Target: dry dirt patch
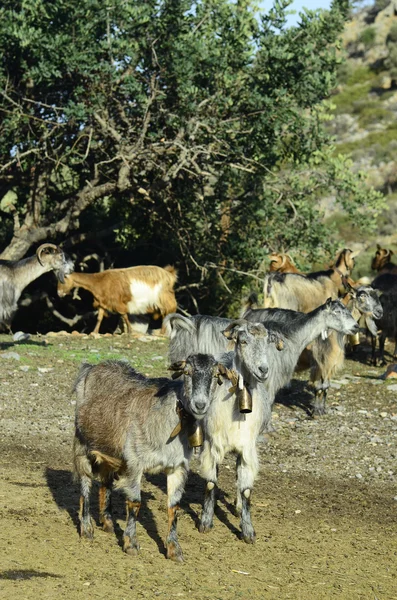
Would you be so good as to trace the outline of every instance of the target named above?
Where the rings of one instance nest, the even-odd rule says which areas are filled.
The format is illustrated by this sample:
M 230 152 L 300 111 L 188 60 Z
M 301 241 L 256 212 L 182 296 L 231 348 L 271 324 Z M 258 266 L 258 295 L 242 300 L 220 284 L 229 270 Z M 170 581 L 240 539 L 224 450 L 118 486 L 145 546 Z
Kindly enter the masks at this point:
M 0 426 L 0 507 L 1 515 L 0 596 L 12 600 L 23 598 L 113 598 L 185 598 L 191 600 L 248 598 L 294 599 L 366 599 L 390 600 L 397 597 L 397 525 L 396 444 L 397 404 L 395 391 L 390 391 L 390 383 L 377 379 L 382 370 L 363 364 L 365 353 L 347 361 L 347 368 L 330 393 L 330 412 L 322 419 L 311 420 L 306 413 L 308 393 L 301 380 L 293 383 L 292 394 L 284 395 L 275 406 L 275 432 L 259 444 L 262 465 L 253 500 L 253 517 L 258 539 L 255 546 L 246 546 L 239 538 L 238 518 L 234 514 L 234 460 L 230 456 L 221 469 L 219 498 L 214 530 L 208 535 L 200 535 L 196 527 L 204 487 L 195 460 L 186 491 L 178 528 L 186 562 L 180 566 L 165 560 L 166 508 L 165 476 L 148 476 L 144 484 L 143 505 L 139 528 L 141 554 L 135 559 L 123 554 L 120 543 L 124 521 L 124 501 L 116 492 L 113 505 L 117 526 L 114 536 L 103 533 L 98 527 L 92 544 L 80 540 L 77 531 L 78 490 L 71 480 L 70 461 L 74 408 L 71 386 L 81 360 L 95 361 L 123 356 L 148 375 L 166 374 L 167 340 L 148 341 L 144 338 L 49 338 L 47 345 L 42 338 L 33 338 L 27 343 L 6 347 L 9 338 L 0 335 Z M 16 353 L 18 357 L 2 358 L 8 352 Z M 94 502 L 93 513 L 97 519 L 97 507 Z

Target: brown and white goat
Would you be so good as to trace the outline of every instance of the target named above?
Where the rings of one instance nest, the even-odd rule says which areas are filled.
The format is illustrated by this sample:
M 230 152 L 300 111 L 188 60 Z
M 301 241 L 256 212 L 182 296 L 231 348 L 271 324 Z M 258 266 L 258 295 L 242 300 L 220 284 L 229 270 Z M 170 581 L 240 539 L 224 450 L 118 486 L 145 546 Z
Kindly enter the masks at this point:
M 392 250 L 383 248 L 382 249 L 378 243 L 377 245 L 377 250 L 373 259 L 372 258 L 371 266 L 372 270 L 376 270 L 379 273 L 390 273 L 397 274 L 397 265 L 392 262 L 391 258 L 394 254 Z
M 270 265 L 269 269 L 271 273 L 275 271 L 283 273 L 301 273 L 294 264 L 290 255 L 285 253 L 279 253 L 273 252 L 269 257 Z
M 121 315 L 130 334 L 132 330 L 128 315 L 133 314 L 138 315 L 147 314 L 152 315 L 154 319 L 162 318 L 168 314 L 176 311 L 177 305 L 174 290 L 174 286 L 177 279 L 177 273 L 174 267 L 170 266 L 163 268 L 156 266 L 138 266 L 122 269 L 113 269 L 91 274 L 74 272 L 67 276 L 64 283 L 58 283 L 58 295 L 62 297 L 69 293 L 74 288 L 84 288 L 94 296 L 94 308 L 98 308 L 98 317 L 93 333 L 98 333 L 102 321 L 107 312 L 117 313 Z

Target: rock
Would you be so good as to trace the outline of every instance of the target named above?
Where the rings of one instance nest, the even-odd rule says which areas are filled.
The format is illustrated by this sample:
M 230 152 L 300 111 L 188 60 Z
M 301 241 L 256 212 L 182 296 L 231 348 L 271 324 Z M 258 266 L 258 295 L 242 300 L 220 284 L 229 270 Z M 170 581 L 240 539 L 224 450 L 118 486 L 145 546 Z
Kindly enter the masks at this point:
M 20 331 L 17 331 L 13 336 L 13 340 L 17 342 L 25 341 L 29 339 L 31 334 Z
M 389 385 L 385 388 L 389 391 L 393 391 L 393 392 L 397 391 L 397 384 L 391 384 L 393 385 Z
M 0 354 L 0 358 L 9 359 L 20 360 L 20 356 L 18 353 L 14 352 L 6 352 Z
M 38 367 L 37 370 L 40 371 L 38 372 L 43 374 L 46 373 L 53 371 L 53 368 L 42 367 Z

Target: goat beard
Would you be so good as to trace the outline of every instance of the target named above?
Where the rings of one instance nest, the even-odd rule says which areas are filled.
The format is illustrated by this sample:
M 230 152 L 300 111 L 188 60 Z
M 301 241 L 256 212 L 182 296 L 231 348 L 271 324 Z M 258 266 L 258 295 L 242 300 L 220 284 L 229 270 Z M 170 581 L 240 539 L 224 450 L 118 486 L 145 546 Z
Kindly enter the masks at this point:
M 371 334 L 376 337 L 378 332 L 377 327 L 373 319 L 369 317 L 366 317 L 365 320 L 366 325 Z

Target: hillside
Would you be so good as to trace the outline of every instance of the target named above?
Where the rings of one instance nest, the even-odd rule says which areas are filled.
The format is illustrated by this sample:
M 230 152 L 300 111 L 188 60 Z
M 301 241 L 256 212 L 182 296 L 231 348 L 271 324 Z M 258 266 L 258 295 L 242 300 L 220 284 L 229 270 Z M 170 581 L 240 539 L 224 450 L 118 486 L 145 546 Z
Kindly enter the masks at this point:
M 397 251 L 397 52 L 397 1 L 378 0 L 374 5 L 362 8 L 354 14 L 351 20 L 347 25 L 343 37 L 343 46 L 348 60 L 340 67 L 339 84 L 332 99 L 334 106 L 334 117 L 329 126 L 335 137 L 337 153 L 350 154 L 354 162 L 354 169 L 365 173 L 368 183 L 387 194 L 388 211 L 379 218 L 377 232 L 371 240 L 357 232 L 351 240 L 351 232 L 344 230 L 344 219 L 334 213 L 329 219 L 340 219 L 340 238 L 361 244 L 364 250 L 359 266 L 362 275 L 368 270 L 369 255 L 373 255 L 373 246 L 377 241 Z M 364 251 L 368 248 L 368 254 Z

